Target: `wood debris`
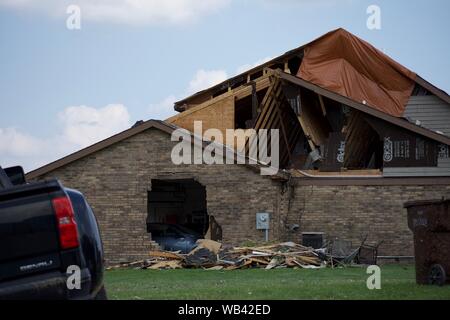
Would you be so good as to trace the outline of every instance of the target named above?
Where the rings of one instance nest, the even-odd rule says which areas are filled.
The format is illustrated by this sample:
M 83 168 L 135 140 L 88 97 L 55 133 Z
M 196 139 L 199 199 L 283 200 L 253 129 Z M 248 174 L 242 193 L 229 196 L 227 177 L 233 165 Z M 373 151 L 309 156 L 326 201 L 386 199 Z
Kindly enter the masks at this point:
M 191 268 L 202 268 L 206 270 L 232 270 L 250 268 L 263 268 L 267 269 L 284 268 L 318 268 L 325 267 L 327 263 L 327 259 L 318 255 L 314 249 L 291 242 L 287 242 L 255 247 L 237 247 L 225 248 L 221 243 L 210 240 L 202 239 L 197 242 L 197 247 L 187 254 L 164 251 L 150 251 L 148 259 L 138 261 L 126 264 L 121 264 L 107 269 L 133 267 L 137 267 L 143 269 L 168 269 Z

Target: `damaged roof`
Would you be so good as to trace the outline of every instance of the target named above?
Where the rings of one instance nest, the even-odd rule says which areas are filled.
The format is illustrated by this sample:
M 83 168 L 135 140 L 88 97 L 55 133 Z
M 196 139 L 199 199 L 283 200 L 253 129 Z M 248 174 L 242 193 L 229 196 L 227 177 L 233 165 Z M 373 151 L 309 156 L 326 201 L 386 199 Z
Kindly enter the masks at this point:
M 264 68 L 281 69 L 287 71 L 297 77 L 372 108 L 395 117 L 403 117 L 406 105 L 416 85 L 420 86 L 427 90 L 446 102 L 450 104 L 450 95 L 431 84 L 412 71 L 401 65 L 367 42 L 341 28 L 330 32 L 309 43 L 289 51 L 282 55 L 227 80 L 208 89 L 203 90 L 175 103 L 174 110 L 181 112 L 186 110 L 186 104 L 195 103 L 201 97 L 214 97 L 216 93 L 233 87 L 247 79 L 251 79 L 254 75 L 262 73 Z M 293 58 L 299 59 L 300 63 L 291 62 Z

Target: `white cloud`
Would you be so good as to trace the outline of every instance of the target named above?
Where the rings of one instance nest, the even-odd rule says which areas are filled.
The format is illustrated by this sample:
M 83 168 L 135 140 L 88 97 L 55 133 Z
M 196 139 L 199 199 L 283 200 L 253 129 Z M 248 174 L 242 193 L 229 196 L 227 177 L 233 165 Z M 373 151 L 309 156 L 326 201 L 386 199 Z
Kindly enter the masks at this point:
M 236 74 L 239 74 L 249 70 L 273 59 L 273 57 L 266 57 L 256 61 L 255 63 L 249 64 L 245 64 L 243 65 L 238 67 L 236 71 Z
M 64 111 L 59 114 L 59 118 L 63 126 L 63 136 L 66 141 L 75 146 L 84 147 L 113 135 L 113 134 L 124 130 L 130 127 L 130 116 L 125 106 L 118 104 L 111 104 L 99 109 L 86 106 L 75 106 L 67 107 Z
M 4 167 L 16 165 L 22 165 L 26 171 L 29 171 L 111 136 L 130 127 L 131 123 L 129 112 L 123 104 L 110 104 L 100 108 L 96 108 L 83 105 L 79 106 L 69 106 L 58 114 L 60 129 L 57 135 L 46 139 L 35 137 L 16 128 L 0 128 L 0 165 Z M 205 70 L 201 69 L 196 72 L 186 89 L 183 96 L 189 95 L 195 92 L 209 87 L 227 79 L 227 73 L 223 70 Z M 176 113 L 173 109 L 174 102 L 178 99 L 175 95 L 170 95 L 158 103 L 150 105 L 148 109 L 150 118 L 157 119 L 165 119 Z
M 36 155 L 42 147 L 41 141 L 28 134 L 20 132 L 17 128 L 11 127 L 6 128 L 0 128 L 0 154 L 7 154 L 11 156 L 19 156 L 17 157 Z
M 79 106 L 69 106 L 57 115 L 61 129 L 56 136 L 45 139 L 35 137 L 14 127 L 0 128 L 0 166 L 22 165 L 28 171 L 55 160 L 61 157 L 109 137 L 130 127 L 131 123 L 129 112 L 123 104 L 110 104 L 100 108 L 96 108 L 83 105 Z M 201 90 L 206 89 L 227 79 L 228 75 L 227 71 L 222 69 L 210 70 L 199 69 L 192 77 L 182 95 L 170 95 L 161 101 L 148 107 L 149 117 L 155 119 L 165 119 L 176 113 L 173 108 L 174 102 Z M 235 74 L 240 73 L 272 59 L 267 57 L 250 64 L 237 67 Z
M 39 11 L 58 17 L 67 17 L 66 8 L 70 5 L 78 5 L 81 10 L 81 17 L 86 20 L 103 22 L 122 23 L 135 25 L 158 24 L 181 24 L 196 21 L 199 17 L 213 13 L 227 6 L 231 0 L 0 0 L 0 5 L 21 10 L 25 9 Z
M 16 128 L 0 128 L 0 165 L 4 167 L 18 165 L 22 165 L 26 171 L 29 171 L 97 142 L 126 129 L 131 126 L 129 114 L 125 106 L 118 104 L 111 104 L 101 108 L 96 108 L 85 106 L 74 106 L 68 107 L 58 115 L 60 126 L 60 132 L 54 136 L 45 139 L 35 137 Z
M 211 70 L 199 69 L 189 82 L 187 87 L 182 94 L 178 95 L 172 94 L 157 103 L 151 104 L 148 109 L 150 117 L 156 119 L 166 119 L 176 113 L 173 108 L 175 102 L 195 93 L 209 88 L 226 80 L 229 78 L 227 71 L 222 69 Z M 237 75 L 262 64 L 274 58 L 272 57 L 265 57 L 251 64 L 240 65 L 232 75 Z
M 191 94 L 206 89 L 219 83 L 226 80 L 228 78 L 226 70 L 207 70 L 199 69 L 196 73 L 190 82 L 187 90 L 187 94 Z
M 166 119 L 176 113 L 173 108 L 176 101 L 197 92 L 210 87 L 223 81 L 227 79 L 227 72 L 224 70 L 208 70 L 200 69 L 195 73 L 193 77 L 189 82 L 187 87 L 182 94 L 178 95 L 172 94 L 168 96 L 159 102 L 151 104 L 148 109 L 149 117 L 155 119 Z
M 151 104 L 150 105 L 148 109 L 149 115 L 151 119 L 166 119 L 175 114 L 176 113 L 173 107 L 175 102 L 178 100 L 174 95 L 169 95 L 169 96 L 165 98 L 161 101 L 157 103 Z

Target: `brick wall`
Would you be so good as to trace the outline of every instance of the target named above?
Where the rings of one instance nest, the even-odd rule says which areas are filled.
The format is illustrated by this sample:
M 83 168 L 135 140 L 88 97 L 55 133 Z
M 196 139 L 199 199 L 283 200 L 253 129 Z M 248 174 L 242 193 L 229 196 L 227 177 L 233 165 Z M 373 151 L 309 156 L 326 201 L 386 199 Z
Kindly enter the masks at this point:
M 324 186 L 320 185 L 299 185 L 294 188 L 294 196 L 289 214 L 285 213 L 285 219 L 290 223 L 299 223 L 301 227 L 298 232 L 283 235 L 293 240 L 301 238 L 301 232 L 325 232 L 328 240 L 338 238 L 352 241 L 352 245 L 358 246 L 366 234 L 368 243 L 373 244 L 383 240 L 379 248 L 379 255 L 395 255 L 406 256 L 413 255 L 413 247 L 412 234 L 407 225 L 407 210 L 403 208 L 404 202 L 412 200 L 427 199 L 434 199 L 444 197 L 450 197 L 450 185 L 445 186 L 439 185 L 419 185 L 415 186 L 399 185 L 386 185 L 382 186 L 366 185 L 357 186 L 353 185 Z
M 301 231 L 325 232 L 329 239 L 335 237 L 351 241 L 356 246 L 365 234 L 369 235 L 368 242 L 373 243 L 382 240 L 386 241 L 380 246 L 380 255 L 412 255 L 412 236 L 407 227 L 406 210 L 401 207 L 405 201 L 450 196 L 450 185 L 442 186 L 365 186 L 295 185 L 292 189 L 283 184 L 241 165 L 173 165 L 170 156 L 173 144 L 168 134 L 156 129 L 150 129 L 58 169 L 41 178 L 55 177 L 61 180 L 65 186 L 77 189 L 84 193 L 94 210 L 100 225 L 108 264 L 145 258 L 152 247 L 151 236 L 146 232 L 147 204 L 147 191 L 151 189 L 151 179 L 171 179 L 193 178 L 206 187 L 208 214 L 213 215 L 223 228 L 223 242 L 231 244 L 239 244 L 246 240 L 263 241 L 264 233 L 255 229 L 255 212 L 271 212 L 270 240 L 300 240 Z M 295 223 L 301 226 L 300 230 L 292 232 L 286 227 Z
M 223 230 L 223 242 L 237 244 L 247 240 L 264 240 L 264 234 L 256 230 L 255 213 L 262 211 L 276 214 L 280 184 L 242 165 L 174 165 L 170 157 L 172 146 L 176 143 L 170 141 L 170 136 L 156 129 L 150 129 L 132 137 L 51 172 L 41 178 L 57 177 L 65 186 L 77 189 L 84 193 L 96 214 L 102 234 L 106 258 L 109 264 L 145 258 L 152 245 L 150 235 L 146 232 L 147 204 L 147 191 L 151 189 L 151 179 L 193 178 L 206 187 L 208 214 L 213 215 Z M 272 228 L 270 237 L 278 237 L 277 228 Z

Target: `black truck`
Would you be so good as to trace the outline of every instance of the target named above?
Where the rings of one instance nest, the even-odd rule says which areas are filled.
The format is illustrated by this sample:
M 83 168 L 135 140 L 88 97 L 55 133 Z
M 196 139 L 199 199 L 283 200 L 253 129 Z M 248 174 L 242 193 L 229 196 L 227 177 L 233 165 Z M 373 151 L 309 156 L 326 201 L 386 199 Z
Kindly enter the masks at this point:
M 82 194 L 78 191 L 66 188 L 57 180 L 48 180 L 40 182 L 26 183 L 22 167 L 15 167 L 3 169 L 0 166 L 0 299 L 67 299 L 71 300 L 84 299 L 106 299 L 106 293 L 103 283 L 104 260 L 101 239 L 96 219 L 91 208 Z

